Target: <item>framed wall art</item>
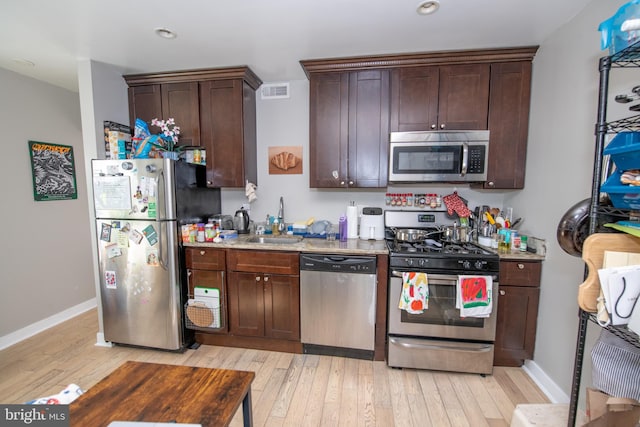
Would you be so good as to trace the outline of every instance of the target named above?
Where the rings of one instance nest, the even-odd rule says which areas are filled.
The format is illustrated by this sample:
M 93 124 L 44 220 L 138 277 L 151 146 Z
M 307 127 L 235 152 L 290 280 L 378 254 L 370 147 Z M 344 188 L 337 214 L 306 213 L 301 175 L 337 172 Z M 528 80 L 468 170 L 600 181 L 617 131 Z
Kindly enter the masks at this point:
M 35 201 L 44 201 L 77 199 L 77 189 L 75 171 L 75 165 L 73 151 L 73 147 L 71 146 L 35 141 L 28 141 L 32 172 L 34 197 Z
M 269 167 L 269 174 L 302 174 L 302 146 L 276 146 L 272 147 L 268 147 Z

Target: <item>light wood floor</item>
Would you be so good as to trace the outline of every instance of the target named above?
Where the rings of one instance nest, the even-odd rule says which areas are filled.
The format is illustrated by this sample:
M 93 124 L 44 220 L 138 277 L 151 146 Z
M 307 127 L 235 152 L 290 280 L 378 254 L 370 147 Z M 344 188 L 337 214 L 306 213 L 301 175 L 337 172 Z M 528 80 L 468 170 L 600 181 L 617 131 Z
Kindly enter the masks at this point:
M 205 346 L 181 354 L 116 346 L 109 348 L 95 346 L 98 324 L 96 310 L 92 310 L 0 352 L 0 403 L 23 403 L 28 400 L 57 393 L 73 382 L 86 390 L 127 360 L 254 371 L 257 375 L 252 385 L 254 426 L 438 426 L 508 426 L 516 405 L 520 403 L 549 403 L 547 399 L 522 369 L 496 367 L 492 376 L 388 368 L 385 363 L 327 356 L 303 355 L 223 347 Z M 242 415 L 240 410 L 233 421 L 232 426 L 241 426 Z

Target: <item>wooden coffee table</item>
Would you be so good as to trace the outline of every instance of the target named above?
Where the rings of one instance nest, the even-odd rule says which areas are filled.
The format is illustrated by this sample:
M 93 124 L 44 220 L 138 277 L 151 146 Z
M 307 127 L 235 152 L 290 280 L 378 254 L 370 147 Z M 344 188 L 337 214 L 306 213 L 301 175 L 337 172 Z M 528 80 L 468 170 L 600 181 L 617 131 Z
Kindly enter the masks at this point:
M 213 427 L 229 425 L 241 403 L 243 407 L 244 426 L 252 426 L 251 391 L 251 383 L 256 375 L 252 372 L 127 361 L 70 404 L 70 425 L 81 427 L 107 427 L 111 421 L 132 421 L 190 423 Z

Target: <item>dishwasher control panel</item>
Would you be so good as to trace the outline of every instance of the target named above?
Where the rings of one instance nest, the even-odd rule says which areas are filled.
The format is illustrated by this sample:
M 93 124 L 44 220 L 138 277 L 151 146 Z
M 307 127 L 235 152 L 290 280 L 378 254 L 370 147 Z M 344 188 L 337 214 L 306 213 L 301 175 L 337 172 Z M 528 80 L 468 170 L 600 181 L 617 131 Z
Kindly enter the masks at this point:
M 344 256 L 333 254 L 300 254 L 300 270 L 316 271 L 339 272 L 361 274 L 376 274 L 376 258 L 365 256 Z

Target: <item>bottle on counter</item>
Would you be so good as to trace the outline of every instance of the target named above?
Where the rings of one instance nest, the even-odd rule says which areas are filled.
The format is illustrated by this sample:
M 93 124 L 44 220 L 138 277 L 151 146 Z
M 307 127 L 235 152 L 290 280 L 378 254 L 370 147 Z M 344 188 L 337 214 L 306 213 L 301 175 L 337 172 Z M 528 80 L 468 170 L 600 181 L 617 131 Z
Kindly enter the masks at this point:
M 340 241 L 342 242 L 346 242 L 348 238 L 348 225 L 346 216 L 341 216 L 339 219 L 339 231 Z
M 196 241 L 199 242 L 205 242 L 205 224 L 203 223 L 199 223 L 197 224 L 197 228 Z
M 523 235 L 522 237 L 521 235 L 520 251 L 523 252 L 527 252 L 527 247 L 528 237 Z

